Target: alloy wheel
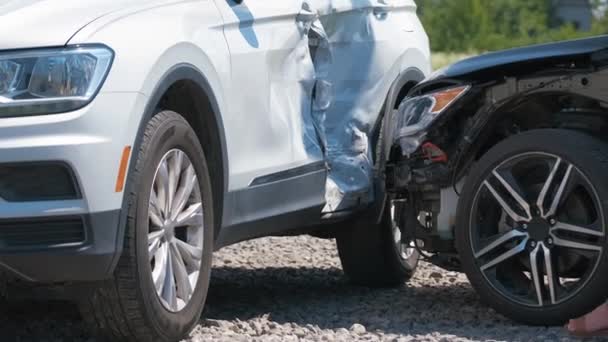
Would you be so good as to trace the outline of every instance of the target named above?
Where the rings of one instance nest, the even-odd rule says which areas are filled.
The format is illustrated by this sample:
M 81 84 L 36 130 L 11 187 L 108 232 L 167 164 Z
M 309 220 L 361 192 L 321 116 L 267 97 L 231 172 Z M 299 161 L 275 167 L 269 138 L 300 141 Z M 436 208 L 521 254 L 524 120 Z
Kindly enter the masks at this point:
M 203 220 L 203 207 L 198 179 L 192 163 L 186 154 L 178 149 L 173 149 L 165 154 L 158 165 L 150 193 L 150 198 L 148 212 L 148 254 L 151 267 L 152 278 L 158 297 L 165 308 L 172 312 L 178 312 L 185 308 L 189 302 L 197 286 L 203 252 L 204 225 Z
M 470 217 L 470 241 L 476 263 L 486 280 L 504 297 L 513 302 L 534 307 L 542 307 L 559 304 L 576 295 L 595 274 L 600 258 L 604 252 L 605 232 L 605 222 L 600 200 L 594 187 L 582 171 L 561 157 L 543 153 L 523 153 L 503 162 L 492 171 L 481 184 L 475 196 Z
M 397 213 L 397 202 L 391 199 L 390 210 L 391 224 L 394 241 L 397 252 L 398 250 L 399 257 L 403 260 L 407 260 L 413 256 L 416 251 L 416 246 L 414 241 L 402 241 L 402 233 L 401 229 L 399 225 L 399 219 Z

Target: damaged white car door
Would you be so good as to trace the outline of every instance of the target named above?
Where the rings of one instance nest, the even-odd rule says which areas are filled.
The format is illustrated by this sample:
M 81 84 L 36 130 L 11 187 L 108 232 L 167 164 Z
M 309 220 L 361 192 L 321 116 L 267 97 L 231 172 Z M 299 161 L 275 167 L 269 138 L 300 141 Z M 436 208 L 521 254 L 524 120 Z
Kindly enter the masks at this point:
M 231 55 L 231 79 L 226 82 L 234 99 L 228 99 L 229 112 L 225 119 L 230 169 L 230 191 L 236 191 L 258 185 L 278 174 L 294 176 L 293 170 L 311 172 L 311 166 L 327 171 L 327 179 L 319 182 L 317 177 L 305 189 L 288 184 L 274 191 L 300 192 L 309 207 L 318 199 L 321 204 L 325 203 L 324 214 L 360 208 L 374 201 L 373 133 L 378 126 L 380 114 L 392 84 L 406 68 L 417 67 L 422 75 L 428 73 L 428 51 L 420 51 L 417 46 L 428 47 L 428 41 L 416 14 L 416 6 L 413 0 L 215 0 L 224 18 L 224 31 Z M 304 205 L 296 198 L 273 204 L 276 213 L 281 205 L 295 211 Z
M 235 98 L 227 100 L 230 110 L 226 124 L 229 135 L 233 132 L 239 136 L 227 138 L 231 178 L 230 189 L 237 189 L 249 186 L 261 177 L 315 163 L 324 168 L 324 157 L 319 145 L 317 136 L 310 117 L 315 76 L 308 44 L 308 32 L 317 15 L 301 0 L 282 0 L 278 1 L 258 0 L 235 1 L 231 0 L 215 0 L 225 21 L 224 29 L 231 56 L 231 81 L 225 83 L 234 88 L 226 92 Z
M 250 234 L 263 235 L 284 228 L 285 223 L 261 224 L 255 229 L 248 228 L 247 223 L 297 213 L 309 220 L 318 217 L 325 202 L 325 192 L 327 173 L 327 164 L 317 125 L 313 117 L 313 106 L 318 107 L 319 101 L 315 101 L 315 93 L 326 94 L 326 91 L 315 91 L 316 73 L 313 56 L 323 56 L 328 50 L 328 41 L 324 40 L 317 13 L 303 0 L 282 0 L 278 1 L 260 0 L 214 0 L 224 19 L 223 31 L 231 54 L 229 79 L 225 79 L 223 83 L 231 97 L 226 100 L 227 112 L 224 117 L 229 163 L 229 192 L 225 198 L 226 235 L 237 241 L 247 238 Z M 219 244 L 226 244 L 234 241 L 225 241 L 221 235 Z M 323 41 L 325 49 L 316 47 Z M 298 225 L 290 220 L 287 225 Z
M 328 70 L 327 81 L 333 86 L 333 102 L 326 111 L 326 119 L 321 126 L 326 144 L 326 159 L 330 168 L 326 194 L 325 213 L 348 210 L 370 203 L 374 200 L 373 174 L 372 135 L 379 122 L 379 116 L 391 85 L 405 69 L 413 67 L 420 69 L 420 73 L 428 73 L 428 56 L 422 55 L 417 47 L 428 46 L 428 41 L 416 13 L 416 6 L 413 0 L 309 0 L 310 5 L 318 10 L 320 20 L 329 41 L 329 47 L 335 61 Z

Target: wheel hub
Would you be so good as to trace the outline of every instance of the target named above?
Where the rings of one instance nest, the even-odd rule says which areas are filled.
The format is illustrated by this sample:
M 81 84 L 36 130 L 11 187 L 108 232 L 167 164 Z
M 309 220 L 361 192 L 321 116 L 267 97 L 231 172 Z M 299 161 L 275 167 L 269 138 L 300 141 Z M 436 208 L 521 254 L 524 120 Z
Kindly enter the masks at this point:
M 166 220 L 168 221 L 165 221 L 165 226 L 163 227 L 164 231 L 165 240 L 167 241 L 171 241 L 174 238 L 175 234 L 175 230 L 176 222 L 170 220 Z
M 403 241 L 401 229 L 398 224 L 396 217 L 396 211 L 397 209 L 394 201 L 391 201 L 390 213 L 391 217 L 391 223 L 395 245 L 398 252 L 399 256 L 402 260 L 406 260 L 413 256 L 416 251 L 416 243 L 413 241 Z
M 532 241 L 543 241 L 547 240 L 550 236 L 551 226 L 548 221 L 540 217 L 534 217 L 528 224 L 528 232 L 529 236 Z

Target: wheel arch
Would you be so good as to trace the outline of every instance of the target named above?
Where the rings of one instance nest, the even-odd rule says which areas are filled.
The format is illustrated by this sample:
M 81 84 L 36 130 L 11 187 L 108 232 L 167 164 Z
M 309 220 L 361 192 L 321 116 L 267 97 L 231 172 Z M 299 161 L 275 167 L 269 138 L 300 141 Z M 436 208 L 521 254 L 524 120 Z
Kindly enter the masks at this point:
M 385 117 L 389 117 L 413 88 L 425 79 L 425 73 L 416 67 L 410 67 L 403 71 L 398 76 L 393 82 L 388 93 L 386 101 L 381 114 L 378 119 L 378 125 L 384 125 L 382 131 L 383 136 L 381 141 L 390 141 L 390 131 L 391 120 L 384 120 Z M 388 155 L 390 151 L 390 146 L 382 146 L 384 155 Z M 383 162 L 383 159 L 378 161 Z
M 226 141 L 223 121 L 217 100 L 207 79 L 194 65 L 183 63 L 174 66 L 161 77 L 147 103 L 138 127 L 136 137 L 132 147 L 133 154 L 139 150 L 143 139 L 143 135 L 147 122 L 162 109 L 175 111 L 184 117 L 194 129 L 205 152 L 205 156 L 211 173 L 214 203 L 214 230 L 216 238 L 222 223 L 223 201 L 228 185 L 228 163 Z M 137 158 L 131 158 L 122 203 L 122 210 L 117 240 L 118 252 L 113 263 L 115 267 L 121 254 L 124 238 L 127 216 L 128 196 L 136 181 L 132 176 Z M 188 102 L 180 102 L 175 99 L 184 99 Z M 186 109 L 186 114 L 180 112 Z
M 211 175 L 214 201 L 214 215 L 216 227 L 216 233 L 221 225 L 224 195 L 227 191 L 228 175 L 228 164 L 225 133 L 221 114 L 214 94 L 205 76 L 192 65 L 183 64 L 174 68 L 164 80 L 161 87 L 154 93 L 155 98 L 150 102 L 150 106 L 156 103 L 151 110 L 153 112 L 159 109 L 172 110 L 183 116 L 193 128 L 202 146 Z
M 608 110 L 600 106 L 598 100 L 580 94 L 569 92 L 560 92 L 551 91 L 531 94 L 522 97 L 514 96 L 513 100 L 509 101 L 493 110 L 483 130 L 483 134 L 476 144 L 479 146 L 475 154 L 475 160 L 477 160 L 494 146 L 514 134 L 535 129 L 548 128 L 554 128 L 581 131 L 605 140 L 606 139 L 600 135 L 608 130 Z
M 375 218 L 375 222 L 379 223 L 383 220 L 383 215 L 386 205 L 384 177 L 383 174 L 386 163 L 387 157 L 389 155 L 391 146 L 385 142 L 391 142 L 392 131 L 391 128 L 391 120 L 384 120 L 386 117 L 390 118 L 393 112 L 406 97 L 410 91 L 419 83 L 425 79 L 425 73 L 416 67 L 410 67 L 399 74 L 399 75 L 394 81 L 391 86 L 381 113 L 377 122 L 377 130 L 378 138 L 375 143 L 382 146 L 377 146 L 375 155 L 376 159 L 375 164 L 376 175 L 375 190 L 376 196 L 382 200 L 377 200 L 372 212 Z

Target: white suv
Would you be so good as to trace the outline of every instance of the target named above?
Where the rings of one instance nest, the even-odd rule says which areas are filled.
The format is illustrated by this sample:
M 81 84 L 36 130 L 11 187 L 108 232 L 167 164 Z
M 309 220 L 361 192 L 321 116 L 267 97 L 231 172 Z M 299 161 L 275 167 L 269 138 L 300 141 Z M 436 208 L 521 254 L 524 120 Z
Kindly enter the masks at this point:
M 418 19 L 414 0 L 1 0 L 0 9 L 0 85 L 0 260 L 6 279 L 17 278 L 40 284 L 72 286 L 87 285 L 88 292 L 76 291 L 85 318 L 106 338 L 148 341 L 172 341 L 180 339 L 197 323 L 205 302 L 214 250 L 240 241 L 268 235 L 307 234 L 336 238 L 346 274 L 355 282 L 377 286 L 402 283 L 416 267 L 417 255 L 390 220 L 391 208 L 385 208 L 382 175 L 382 122 L 413 86 L 430 72 L 428 39 Z

